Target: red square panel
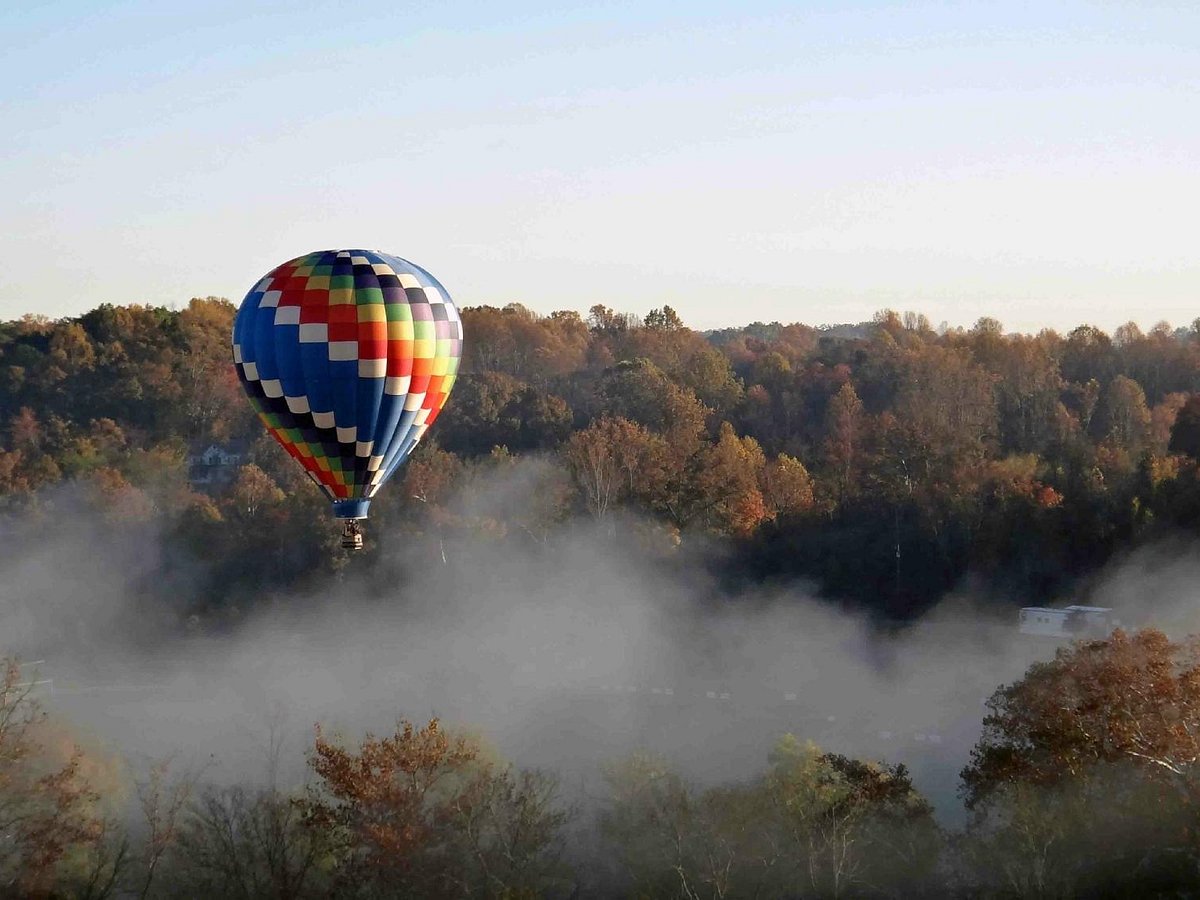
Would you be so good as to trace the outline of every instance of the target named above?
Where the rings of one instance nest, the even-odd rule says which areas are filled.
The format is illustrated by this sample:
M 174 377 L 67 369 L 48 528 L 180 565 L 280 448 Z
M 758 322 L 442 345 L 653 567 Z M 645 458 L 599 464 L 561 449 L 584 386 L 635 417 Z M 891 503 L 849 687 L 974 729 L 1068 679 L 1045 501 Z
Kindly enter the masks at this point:
M 360 359 L 382 359 L 386 358 L 387 348 L 387 340 L 364 340 L 360 338 L 358 344 L 358 355 Z
M 367 321 L 359 323 L 359 331 L 361 339 L 380 339 L 387 340 L 388 324 L 386 321 Z
M 395 377 L 407 376 L 412 374 L 412 366 L 411 341 L 388 341 L 388 375 Z

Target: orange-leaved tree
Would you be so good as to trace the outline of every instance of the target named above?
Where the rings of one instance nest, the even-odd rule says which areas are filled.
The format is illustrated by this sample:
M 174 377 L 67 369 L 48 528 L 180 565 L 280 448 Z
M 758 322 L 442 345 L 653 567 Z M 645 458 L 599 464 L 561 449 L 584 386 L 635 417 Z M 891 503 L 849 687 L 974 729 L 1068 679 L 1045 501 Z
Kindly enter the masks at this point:
M 1149 773 L 1166 777 L 1190 793 L 1199 792 L 1200 734 L 1200 639 L 1173 641 L 1159 630 L 1147 629 L 1128 634 L 1119 629 L 1106 639 L 1079 642 L 1059 650 L 1052 661 L 1034 664 L 1021 680 L 998 689 L 988 701 L 983 733 L 962 773 L 964 799 L 972 809 L 1004 784 L 1049 785 L 1086 774 L 1093 764 L 1127 761 L 1144 765 Z
M 665 480 L 665 459 L 671 451 L 666 441 L 641 425 L 624 418 L 605 416 L 572 435 L 565 448 L 566 464 L 586 508 L 597 520 L 602 520 L 627 499 L 636 498 L 648 503 L 661 494 Z
M 89 857 L 105 835 L 105 825 L 97 811 L 98 796 L 83 774 L 88 762 L 77 747 L 48 747 L 44 713 L 31 693 L 33 684 L 13 660 L 0 660 L 0 896 L 52 896 L 63 886 L 63 865 L 70 860 L 86 867 L 92 860 L 72 858 Z
M 309 762 L 319 779 L 305 805 L 309 827 L 322 830 L 333 839 L 336 873 L 344 889 L 390 896 L 538 896 L 564 877 L 559 861 L 562 828 L 569 813 L 557 806 L 555 781 L 537 772 L 516 772 L 490 761 L 479 743 L 465 736 L 449 734 L 435 718 L 422 728 L 401 720 L 394 734 L 380 738 L 368 734 L 354 750 L 328 739 L 319 728 Z

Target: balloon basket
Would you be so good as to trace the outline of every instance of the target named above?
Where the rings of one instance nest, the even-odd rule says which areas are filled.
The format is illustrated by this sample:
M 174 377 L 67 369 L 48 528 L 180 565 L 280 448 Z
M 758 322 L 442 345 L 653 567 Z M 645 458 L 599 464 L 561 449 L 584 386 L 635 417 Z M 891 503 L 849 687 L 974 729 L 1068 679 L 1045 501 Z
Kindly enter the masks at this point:
M 341 537 L 341 544 L 342 548 L 351 551 L 359 551 L 363 549 L 363 537 L 361 529 L 356 520 L 347 520 L 344 525 Z

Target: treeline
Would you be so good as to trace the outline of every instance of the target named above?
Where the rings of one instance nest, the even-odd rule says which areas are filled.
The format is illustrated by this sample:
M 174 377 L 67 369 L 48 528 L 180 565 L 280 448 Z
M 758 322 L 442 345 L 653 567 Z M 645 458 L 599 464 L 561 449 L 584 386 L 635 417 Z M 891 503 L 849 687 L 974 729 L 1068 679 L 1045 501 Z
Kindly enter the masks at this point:
M 348 743 L 317 730 L 308 752 L 308 783 L 282 787 L 277 776 L 223 787 L 206 782 L 203 772 L 177 773 L 160 764 L 126 786 L 115 762 L 77 748 L 63 724 L 47 719 L 14 663 L 0 682 L 0 895 L 99 899 L 113 896 L 266 898 L 377 897 L 917 898 L 1178 897 L 1200 893 L 1200 738 L 1191 724 L 1200 719 L 1200 639 L 1174 643 L 1152 630 L 1075 644 L 991 695 L 983 732 L 960 779 L 971 818 L 956 831 L 940 827 L 903 766 L 838 756 L 788 734 L 778 740 L 760 773 L 708 787 L 691 783 L 662 758 L 638 753 L 605 766 L 600 790 L 585 801 L 567 796 L 552 773 L 518 769 L 501 760 L 478 737 L 400 721 L 393 733 Z
M 664 552 L 699 535 L 724 539 L 727 552 L 712 555 L 717 574 L 731 581 L 806 578 L 830 596 L 869 607 L 885 619 L 910 619 L 968 576 L 995 593 L 1044 603 L 1066 594 L 1118 552 L 1164 531 L 1200 527 L 1200 399 L 1200 331 L 1159 325 L 1146 334 L 1130 323 L 1110 335 L 1090 326 L 1032 336 L 1005 334 L 999 321 L 983 318 L 972 328 L 934 331 L 921 315 L 881 312 L 872 323 L 828 329 L 764 323 L 705 335 L 687 328 L 668 306 L 638 317 L 595 306 L 586 318 L 569 311 L 540 316 L 516 304 L 463 310 L 467 357 L 446 411 L 396 481 L 373 506 L 373 521 L 447 545 L 467 537 L 547 543 L 572 516 L 590 516 L 602 522 L 636 512 L 649 545 Z M 55 512 L 62 496 L 46 489 L 65 481 L 115 527 L 154 527 L 170 559 L 198 555 L 213 562 L 191 605 L 217 609 L 229 598 L 312 579 L 343 564 L 322 500 L 300 471 L 266 436 L 241 394 L 228 356 L 233 305 L 212 298 L 192 300 L 185 310 L 104 305 L 76 319 L 25 318 L 0 325 L 0 496 L 8 509 L 34 518 Z M 497 504 L 471 491 L 535 454 L 547 467 L 521 504 Z M 189 474 L 188 454 L 214 443 L 243 453 L 233 477 L 199 485 Z

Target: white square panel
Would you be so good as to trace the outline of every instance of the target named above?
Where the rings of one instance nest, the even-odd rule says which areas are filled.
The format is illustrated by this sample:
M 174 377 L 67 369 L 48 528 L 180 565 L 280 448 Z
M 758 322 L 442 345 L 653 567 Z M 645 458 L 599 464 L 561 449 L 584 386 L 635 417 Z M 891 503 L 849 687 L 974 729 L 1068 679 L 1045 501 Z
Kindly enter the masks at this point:
M 357 360 L 358 356 L 358 345 L 357 341 L 333 341 L 328 344 L 329 350 L 329 359 L 332 361 L 350 361 Z
M 387 366 L 387 359 L 359 359 L 359 376 L 366 378 L 382 378 L 386 376 Z
M 328 342 L 328 325 L 325 323 L 301 323 L 299 330 L 299 341 L 302 343 L 323 343 Z
M 285 306 L 276 308 L 274 320 L 274 325 L 299 325 L 300 321 L 301 308 L 298 306 Z
M 411 381 L 411 376 L 390 376 L 386 378 L 384 390 L 386 395 L 402 395 L 408 392 Z

